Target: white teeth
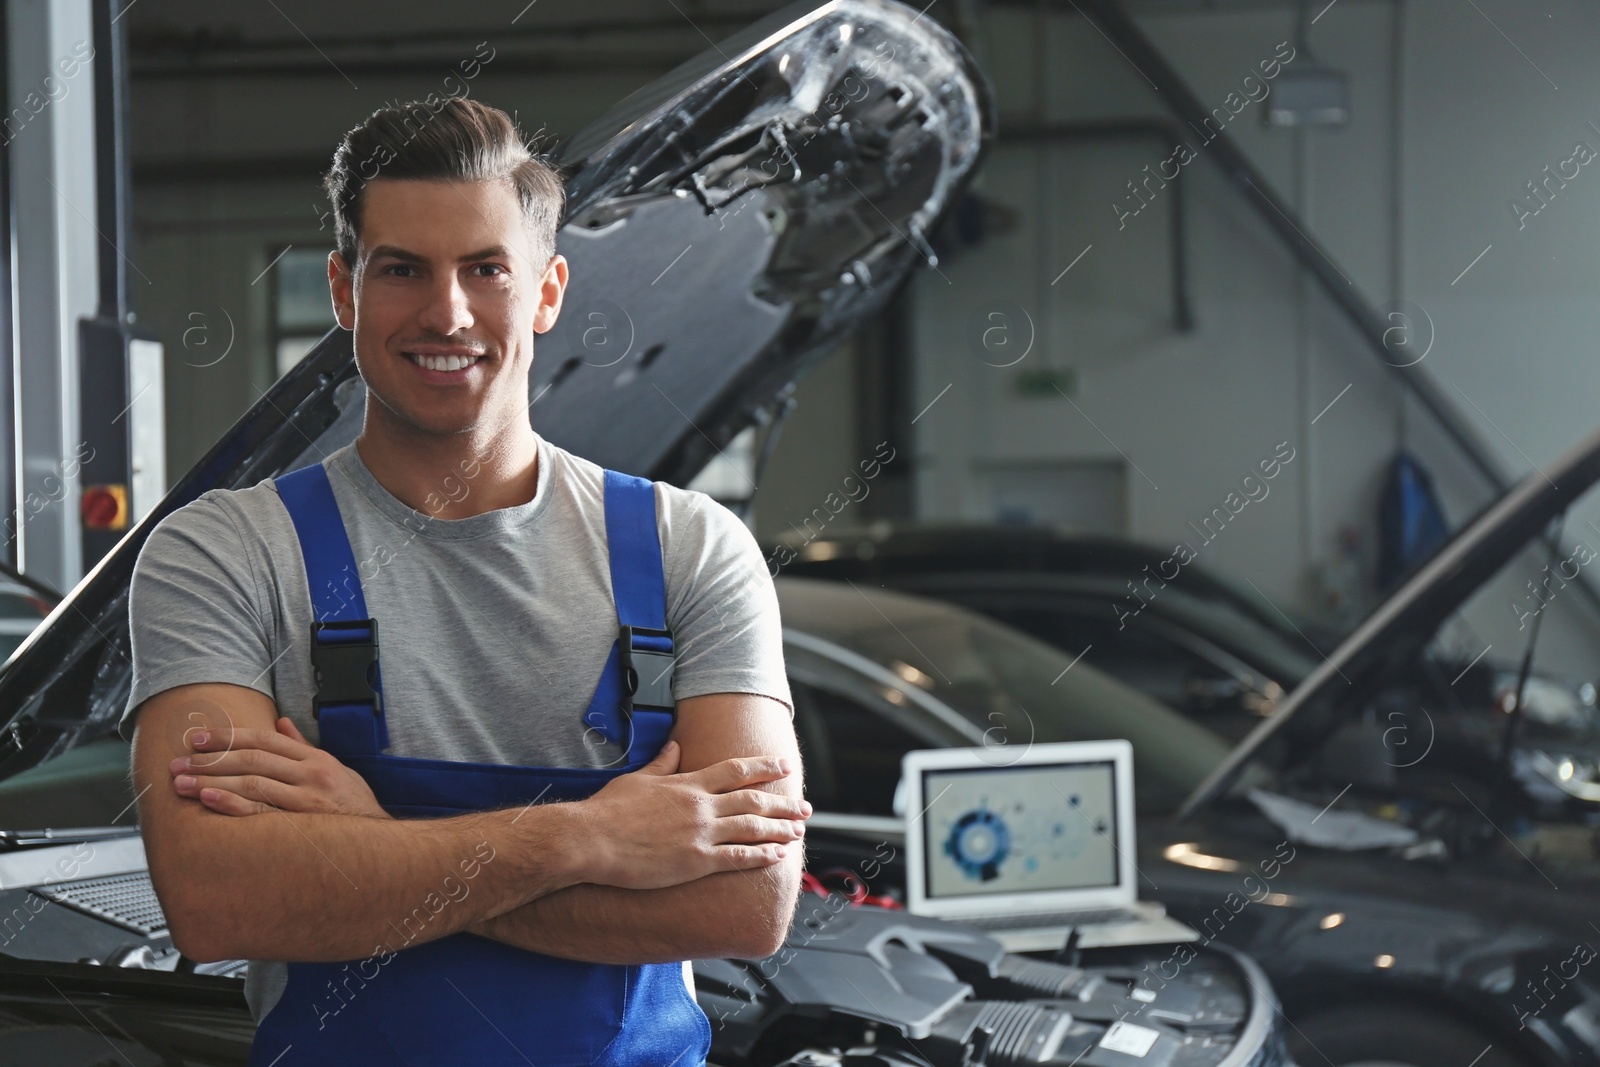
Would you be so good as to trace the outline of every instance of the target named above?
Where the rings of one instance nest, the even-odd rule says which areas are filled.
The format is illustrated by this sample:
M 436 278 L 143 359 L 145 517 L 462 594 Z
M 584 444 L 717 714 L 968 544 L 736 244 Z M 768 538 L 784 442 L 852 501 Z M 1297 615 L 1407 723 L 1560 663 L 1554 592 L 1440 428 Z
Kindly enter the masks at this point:
M 425 368 L 440 371 L 455 371 L 466 367 L 477 361 L 478 357 L 465 357 L 453 355 L 441 356 L 414 354 L 411 358 Z

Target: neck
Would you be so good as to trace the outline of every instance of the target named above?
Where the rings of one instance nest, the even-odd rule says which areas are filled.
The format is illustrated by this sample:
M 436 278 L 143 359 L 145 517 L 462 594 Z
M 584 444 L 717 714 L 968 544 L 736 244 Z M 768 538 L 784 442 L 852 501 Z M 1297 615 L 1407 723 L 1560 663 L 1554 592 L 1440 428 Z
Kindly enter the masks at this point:
M 529 502 L 534 497 L 537 484 L 537 439 L 526 418 L 514 418 L 495 432 L 434 435 L 398 425 L 373 411 L 382 405 L 369 404 L 363 430 L 354 444 L 363 463 L 383 488 L 412 509 L 438 519 L 460 519 Z

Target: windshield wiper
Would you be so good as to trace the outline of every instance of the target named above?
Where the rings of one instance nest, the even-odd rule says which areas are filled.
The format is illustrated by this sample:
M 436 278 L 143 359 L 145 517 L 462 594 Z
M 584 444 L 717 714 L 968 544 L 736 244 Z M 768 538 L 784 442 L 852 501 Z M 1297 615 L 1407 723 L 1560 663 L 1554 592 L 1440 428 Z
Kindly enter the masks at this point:
M 109 826 L 105 827 L 65 828 L 47 828 L 20 830 L 0 830 L 0 852 L 32 847 L 75 843 L 113 838 L 139 832 L 136 826 Z
M 1498 804 L 1506 784 L 1512 777 L 1512 756 L 1518 731 L 1524 716 L 1525 696 L 1545 611 L 1541 610 L 1535 615 L 1519 668 L 1514 693 L 1513 703 L 1502 738 L 1499 757 L 1502 774 L 1497 780 L 1491 798 L 1492 804 Z M 1564 532 L 1565 510 L 1553 522 L 1555 533 L 1549 540 L 1550 558 L 1547 570 L 1558 562 L 1560 554 L 1560 534 Z

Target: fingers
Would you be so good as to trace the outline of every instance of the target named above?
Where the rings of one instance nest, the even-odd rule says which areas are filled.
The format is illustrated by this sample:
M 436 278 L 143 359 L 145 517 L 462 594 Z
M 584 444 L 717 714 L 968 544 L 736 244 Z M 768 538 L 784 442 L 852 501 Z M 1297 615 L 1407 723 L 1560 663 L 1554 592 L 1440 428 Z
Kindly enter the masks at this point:
M 676 773 L 679 765 L 681 750 L 677 742 L 669 740 L 663 746 L 656 757 L 636 772 L 657 775 L 668 775 Z
M 294 803 L 295 792 L 293 788 L 271 779 L 251 775 L 229 776 L 211 776 L 179 775 L 174 781 L 174 788 L 181 795 L 199 800 L 207 806 L 227 814 L 253 814 L 273 810 L 297 810 Z
M 280 716 L 276 723 L 276 727 L 279 732 L 295 741 L 305 744 L 310 744 L 290 718 L 286 716 Z
M 749 870 L 766 868 L 782 861 L 787 855 L 787 848 L 780 844 L 767 844 L 763 845 L 728 845 L 719 847 L 717 851 L 721 860 L 725 861 L 727 866 L 737 870 Z
M 780 780 L 788 775 L 794 768 L 789 759 L 778 757 L 744 757 L 725 760 L 693 773 L 702 787 L 713 793 L 723 793 L 753 785 Z
M 243 816 L 263 813 L 273 810 L 269 805 L 249 800 L 227 790 L 215 788 L 204 788 L 199 791 L 198 799 L 205 807 L 223 814 L 233 816 Z
M 716 820 L 715 831 L 717 844 L 755 844 L 766 843 L 781 844 L 800 840 L 804 835 L 804 823 L 796 820 L 765 818 L 753 815 L 739 815 Z
M 756 789 L 741 789 L 712 796 L 713 811 L 720 816 L 751 814 L 772 818 L 791 819 L 806 819 L 812 814 L 812 805 L 802 798 Z
M 304 784 L 308 773 L 306 765 L 301 761 L 253 748 L 244 748 L 214 753 L 201 753 L 176 758 L 169 762 L 169 769 L 175 776 L 197 772 L 210 776 L 241 775 L 249 774 L 295 785 Z
M 189 733 L 186 740 L 196 755 L 192 758 L 196 766 L 204 766 L 218 755 L 235 751 L 256 750 L 267 752 L 289 759 L 302 759 L 315 752 L 319 751 L 302 740 L 298 741 L 274 730 L 270 731 L 240 728 L 199 729 Z

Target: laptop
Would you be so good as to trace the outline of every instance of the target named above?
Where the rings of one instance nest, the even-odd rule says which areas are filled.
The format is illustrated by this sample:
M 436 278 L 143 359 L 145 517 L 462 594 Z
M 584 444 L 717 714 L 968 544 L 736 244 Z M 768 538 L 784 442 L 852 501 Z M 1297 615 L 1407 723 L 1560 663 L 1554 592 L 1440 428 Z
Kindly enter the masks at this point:
M 1162 904 L 1138 900 L 1131 744 L 1124 740 L 1038 744 L 1024 747 L 915 750 L 902 757 L 908 874 L 907 911 L 979 927 L 1013 952 L 1061 948 L 1074 929 L 1081 948 L 1197 940 L 1196 931 L 1166 915 Z

